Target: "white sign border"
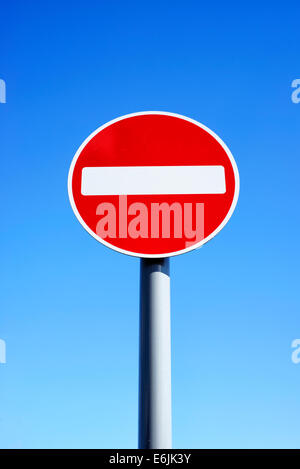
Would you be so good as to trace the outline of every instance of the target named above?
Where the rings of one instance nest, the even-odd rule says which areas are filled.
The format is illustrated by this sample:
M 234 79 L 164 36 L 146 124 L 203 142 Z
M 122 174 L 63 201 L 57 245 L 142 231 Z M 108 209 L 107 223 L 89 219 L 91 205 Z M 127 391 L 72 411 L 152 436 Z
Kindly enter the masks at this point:
M 220 232 L 230 219 L 236 206 L 239 194 L 240 184 L 239 174 L 237 166 L 233 156 L 229 149 L 226 145 L 214 132 L 204 125 L 191 118 L 175 113 L 160 111 L 144 111 L 127 114 L 114 119 L 99 127 L 85 139 L 75 154 L 71 163 L 68 176 L 68 193 L 71 206 L 79 222 L 92 237 L 107 247 L 121 253 L 135 257 L 146 258 L 161 258 L 177 256 L 199 248 L 213 238 L 219 232 Z M 164 115 L 174 117 L 188 121 L 196 125 L 210 134 L 223 148 L 230 160 L 233 168 L 235 180 L 235 192 L 231 206 L 226 216 L 220 225 L 207 237 L 195 244 L 179 251 L 163 254 L 148 254 L 134 253 L 115 246 L 96 235 L 88 226 L 84 221 L 78 211 L 73 197 L 72 186 L 73 171 L 78 158 L 84 148 L 92 138 L 107 127 L 119 121 L 133 117 L 143 115 Z

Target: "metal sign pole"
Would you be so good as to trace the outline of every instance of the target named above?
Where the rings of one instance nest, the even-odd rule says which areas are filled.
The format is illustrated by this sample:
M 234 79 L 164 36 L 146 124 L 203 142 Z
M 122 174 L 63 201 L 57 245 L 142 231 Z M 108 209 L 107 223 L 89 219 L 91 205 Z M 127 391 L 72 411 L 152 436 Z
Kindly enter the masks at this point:
M 163 448 L 167 449 L 172 447 L 171 412 L 171 351 L 170 328 L 170 285 L 169 258 L 153 259 L 147 259 L 140 260 L 140 333 L 139 366 L 139 449 L 158 449 Z

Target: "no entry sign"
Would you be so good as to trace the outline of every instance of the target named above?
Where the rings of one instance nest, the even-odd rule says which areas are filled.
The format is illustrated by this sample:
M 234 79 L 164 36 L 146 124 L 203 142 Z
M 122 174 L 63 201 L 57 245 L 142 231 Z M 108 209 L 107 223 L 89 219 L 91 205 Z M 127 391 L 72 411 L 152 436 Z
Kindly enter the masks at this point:
M 117 118 L 100 127 L 85 140 L 76 153 L 71 164 L 68 181 L 69 198 L 76 216 L 85 229 L 96 239 L 108 247 L 123 253 L 140 257 L 167 257 L 183 253 L 199 247 L 217 234 L 226 224 L 233 212 L 237 202 L 239 190 L 239 177 L 237 167 L 231 152 L 218 136 L 203 125 L 187 117 L 167 112 L 140 112 Z

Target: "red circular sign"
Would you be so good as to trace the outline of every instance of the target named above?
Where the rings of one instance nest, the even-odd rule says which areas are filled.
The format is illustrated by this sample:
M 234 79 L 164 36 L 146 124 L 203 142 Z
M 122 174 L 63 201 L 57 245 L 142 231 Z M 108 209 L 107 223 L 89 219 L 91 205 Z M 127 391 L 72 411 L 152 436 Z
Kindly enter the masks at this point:
M 217 234 L 226 224 L 233 212 L 237 202 L 239 190 L 239 179 L 238 170 L 232 154 L 219 137 L 203 125 L 187 117 L 167 112 L 139 112 L 115 119 L 100 127 L 85 140 L 76 153 L 71 164 L 68 181 L 69 198 L 76 216 L 85 229 L 96 239 L 105 245 L 120 252 L 140 257 L 167 257 L 183 253 L 199 247 Z

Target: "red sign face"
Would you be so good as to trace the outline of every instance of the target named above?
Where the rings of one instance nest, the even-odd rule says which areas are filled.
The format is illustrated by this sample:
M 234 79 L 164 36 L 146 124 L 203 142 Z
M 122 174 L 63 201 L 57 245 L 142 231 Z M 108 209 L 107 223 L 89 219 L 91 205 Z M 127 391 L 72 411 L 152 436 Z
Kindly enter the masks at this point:
M 70 201 L 76 216 L 85 229 L 96 239 L 108 247 L 123 253 L 140 257 L 167 257 L 183 253 L 199 247 L 217 234 L 226 224 L 233 212 L 237 202 L 239 190 L 239 176 L 235 161 L 229 150 L 217 135 L 201 124 L 184 116 L 165 112 L 141 112 L 120 117 L 100 127 L 85 140 L 78 150 L 72 162 L 69 173 L 68 188 Z

